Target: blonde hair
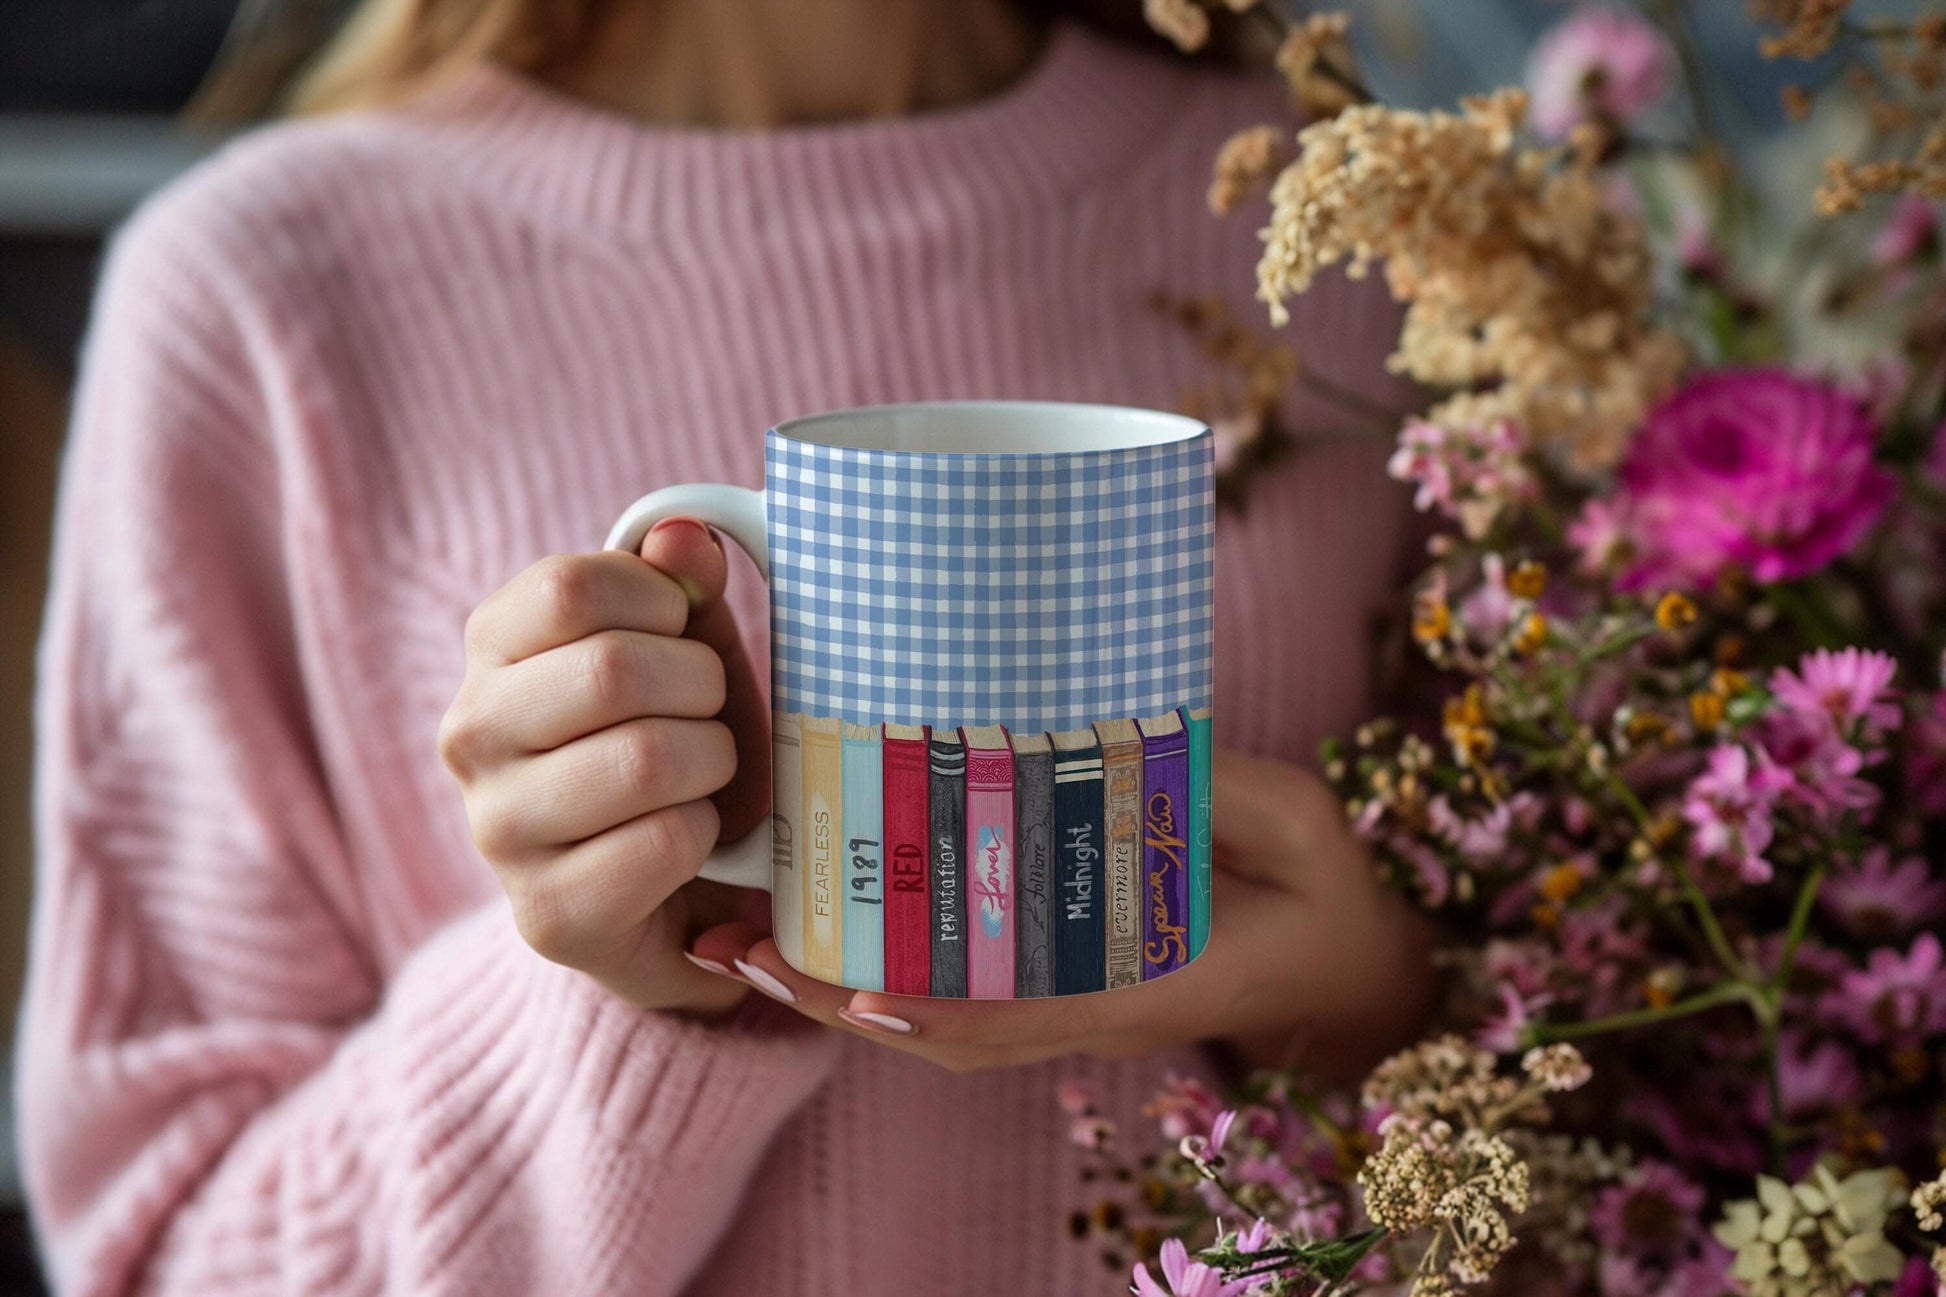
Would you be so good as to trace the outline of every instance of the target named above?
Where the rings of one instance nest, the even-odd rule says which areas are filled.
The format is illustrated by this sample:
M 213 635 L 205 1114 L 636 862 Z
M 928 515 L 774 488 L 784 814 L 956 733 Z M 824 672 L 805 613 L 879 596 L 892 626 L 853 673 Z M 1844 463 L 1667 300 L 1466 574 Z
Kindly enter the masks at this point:
M 537 71 L 581 51 L 610 0 L 360 0 L 344 23 L 328 37 L 301 21 L 273 20 L 262 29 L 233 31 L 214 68 L 185 111 L 191 119 L 237 124 L 271 113 L 314 114 L 394 103 L 467 63 L 489 58 L 522 71 Z
M 266 30 L 234 30 L 215 67 L 186 110 L 187 117 L 208 122 L 243 123 L 270 113 L 312 114 L 395 103 L 468 63 L 487 58 L 524 72 L 538 72 L 583 52 L 613 0 L 360 0 L 345 23 L 327 38 L 301 21 L 272 22 Z M 1163 45 L 1145 26 L 1138 0 L 1017 0 L 1027 10 L 1069 14 L 1112 36 L 1154 48 Z M 1241 22 L 1218 23 L 1216 37 L 1198 60 L 1262 66 L 1268 50 L 1251 48 L 1253 31 Z M 290 16 L 318 12 L 318 5 L 271 6 Z
M 604 0 L 364 0 L 338 34 L 298 77 L 284 107 L 292 113 L 314 113 L 374 105 L 399 98 L 453 68 L 487 57 L 523 70 L 537 69 L 578 51 L 587 40 Z

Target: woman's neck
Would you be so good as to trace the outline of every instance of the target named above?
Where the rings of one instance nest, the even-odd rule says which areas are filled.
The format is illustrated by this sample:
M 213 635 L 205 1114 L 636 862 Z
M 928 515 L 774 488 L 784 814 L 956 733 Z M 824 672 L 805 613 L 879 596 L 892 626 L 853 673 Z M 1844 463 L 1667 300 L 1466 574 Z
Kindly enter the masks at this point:
M 582 55 L 537 75 L 557 88 L 600 106 L 659 124 L 756 128 L 903 114 L 952 106 L 990 96 L 1021 76 L 1040 54 L 1045 27 L 1013 0 L 618 0 Z

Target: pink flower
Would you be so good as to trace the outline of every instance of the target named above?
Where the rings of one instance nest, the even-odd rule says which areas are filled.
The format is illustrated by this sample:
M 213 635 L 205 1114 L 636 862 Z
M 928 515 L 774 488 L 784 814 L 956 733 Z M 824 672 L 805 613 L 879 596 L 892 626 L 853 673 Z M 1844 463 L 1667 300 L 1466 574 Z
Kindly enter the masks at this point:
M 1936 205 L 1917 194 L 1906 194 L 1896 201 L 1886 222 L 1878 231 L 1871 244 L 1871 256 L 1875 264 L 1886 268 L 1900 267 L 1939 254 L 1941 245 L 1940 226 Z
M 1836 651 L 1820 648 L 1802 656 L 1797 673 L 1779 667 L 1770 678 L 1771 693 L 1788 709 L 1815 716 L 1826 716 L 1846 730 L 1862 721 L 1870 732 L 1879 734 L 1898 727 L 1902 718 L 1897 704 L 1886 695 L 1897 667 L 1893 659 L 1885 653 L 1851 647 Z
M 1930 706 L 1916 717 L 1905 769 L 1907 790 L 1920 814 L 1928 816 L 1946 815 L 1946 692 L 1936 692 L 1931 697 Z
M 1488 1017 L 1474 1034 L 1474 1042 L 1480 1048 L 1503 1054 L 1516 1052 L 1523 1047 L 1522 1035 L 1525 1028 L 1537 1020 L 1537 1012 L 1553 1002 L 1555 997 L 1548 992 L 1524 997 L 1513 986 L 1503 983 L 1497 988 L 1501 1001 L 1501 1011 Z
M 1669 83 L 1671 58 L 1666 44 L 1651 24 L 1629 12 L 1589 7 L 1575 13 L 1545 33 L 1532 50 L 1526 76 L 1531 96 L 1533 125 L 1544 135 L 1560 138 L 1582 121 L 1597 119 L 1624 126 L 1635 121 L 1662 97 Z
M 1068 1078 L 1059 1082 L 1056 1089 L 1057 1099 L 1064 1112 L 1072 1116 L 1085 1115 L 1094 1111 L 1097 1101 L 1096 1089 L 1092 1081 L 1082 1078 Z
M 1804 806 L 1825 823 L 1833 822 L 1848 809 L 1868 813 L 1879 803 L 1879 789 L 1858 775 L 1867 763 L 1866 754 L 1845 740 L 1829 719 L 1788 712 L 1769 715 L 1756 727 L 1762 750 L 1780 769 L 1789 773 L 1785 789 L 1791 801 Z
M 1834 1019 L 1846 1023 L 1861 1039 L 1871 1043 L 1911 1043 L 1946 1028 L 1946 963 L 1938 936 L 1928 931 L 1916 938 L 1909 952 L 1902 956 L 1896 948 L 1882 947 L 1870 952 L 1865 970 L 1849 970 L 1841 976 L 1837 990 L 1828 995 L 1826 1007 Z
M 1210 1130 L 1223 1108 L 1218 1096 L 1205 1084 L 1194 1078 L 1170 1074 L 1145 1109 L 1145 1113 L 1155 1118 L 1164 1137 L 1174 1143 L 1187 1135 L 1204 1135 Z
M 1891 496 L 1894 479 L 1874 462 L 1874 429 L 1861 405 L 1836 388 L 1776 369 L 1711 371 L 1691 381 L 1652 410 L 1622 469 L 1620 492 L 1613 501 L 1635 552 L 1619 583 L 1625 589 L 1707 586 L 1730 567 L 1741 566 L 1762 583 L 1782 581 L 1816 572 L 1853 546 L 1878 519 Z
M 1882 844 L 1867 849 L 1858 860 L 1833 872 L 1825 881 L 1819 895 L 1819 902 L 1843 928 L 1855 935 L 1882 938 L 1920 928 L 1946 914 L 1946 882 L 1934 877 L 1925 859 L 1913 855 L 1893 864 L 1890 850 Z
M 1848 1049 L 1831 1040 L 1811 1046 L 1801 1035 L 1788 1035 L 1782 1043 L 1778 1057 L 1780 1084 L 1785 1120 L 1800 1121 L 1838 1111 L 1857 1103 L 1863 1095 L 1863 1081 Z M 1768 1121 L 1769 1103 L 1765 1089 L 1752 1090 L 1753 1119 L 1761 1124 Z
M 1772 810 L 1789 779 L 1760 749 L 1753 763 L 1750 750 L 1736 744 L 1721 744 L 1711 751 L 1706 769 L 1691 782 L 1684 801 L 1683 814 L 1693 827 L 1691 845 L 1698 857 L 1727 861 L 1745 883 L 1760 884 L 1770 880 L 1773 870 L 1762 854 L 1773 838 Z
M 1171 1238 L 1161 1245 L 1159 1260 L 1167 1287 L 1156 1282 L 1145 1264 L 1137 1263 L 1133 1272 L 1135 1290 L 1142 1297 L 1227 1297 L 1242 1292 L 1249 1286 L 1247 1281 L 1225 1283 L 1221 1276 L 1221 1272 L 1199 1261 L 1190 1261 L 1185 1245 L 1180 1240 Z
M 1585 502 L 1579 514 L 1567 527 L 1567 538 L 1578 556 L 1577 566 L 1585 575 L 1597 575 L 1619 566 L 1628 560 L 1632 547 L 1628 518 L 1622 507 L 1608 500 L 1592 498 Z
M 1706 1195 L 1702 1189 L 1685 1178 L 1674 1166 L 1652 1159 L 1643 1159 L 1618 1182 L 1596 1192 L 1588 1212 L 1589 1226 L 1604 1248 L 1636 1257 L 1671 1258 L 1685 1251 L 1698 1234 Z
M 1413 417 L 1401 429 L 1398 446 L 1388 464 L 1388 473 L 1397 480 L 1416 484 L 1414 506 L 1421 511 L 1436 509 L 1459 522 L 1467 535 L 1477 539 L 1485 534 L 1503 508 L 1535 497 L 1539 487 L 1527 464 L 1525 439 L 1511 423 L 1502 420 L 1482 429 L 1454 429 Z

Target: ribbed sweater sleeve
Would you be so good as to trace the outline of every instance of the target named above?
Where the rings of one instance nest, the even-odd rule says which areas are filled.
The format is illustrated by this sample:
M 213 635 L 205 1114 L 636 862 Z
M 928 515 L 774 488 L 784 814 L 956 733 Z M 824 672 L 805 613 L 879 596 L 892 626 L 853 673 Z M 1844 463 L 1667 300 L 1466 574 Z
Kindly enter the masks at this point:
M 381 968 L 310 719 L 313 683 L 291 587 L 302 576 L 309 525 L 292 490 L 284 428 L 302 420 L 305 384 L 274 344 L 276 309 L 248 306 L 222 258 L 164 221 L 140 218 L 114 245 L 86 351 L 58 507 L 50 602 L 38 658 L 36 812 L 40 887 L 18 1085 L 25 1173 L 54 1279 L 63 1294 L 241 1294 L 677 1292 L 700 1268 L 776 1129 L 831 1070 L 833 1040 L 766 1001 L 709 1025 L 635 1010 L 523 947 L 502 903 L 461 914 L 395 968 Z M 410 870 L 415 861 L 359 862 L 358 869 Z

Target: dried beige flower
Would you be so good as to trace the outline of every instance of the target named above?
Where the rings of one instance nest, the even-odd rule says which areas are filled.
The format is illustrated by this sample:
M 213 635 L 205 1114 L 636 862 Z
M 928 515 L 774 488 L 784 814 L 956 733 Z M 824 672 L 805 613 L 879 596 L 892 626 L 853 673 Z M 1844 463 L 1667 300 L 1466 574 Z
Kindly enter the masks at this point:
M 1201 48 L 1208 40 L 1210 29 L 1209 14 L 1194 0 L 1144 0 L 1144 16 L 1149 26 L 1169 39 L 1183 52 L 1193 52 Z
M 1277 324 L 1289 319 L 1284 300 L 1305 290 L 1324 268 L 1341 264 L 1356 278 L 1380 261 L 1393 296 L 1409 304 L 1392 368 L 1424 383 L 1458 391 L 1427 413 L 1429 420 L 1451 428 L 1484 427 L 1508 418 L 1534 441 L 1563 444 L 1584 467 L 1611 464 L 1647 407 L 1675 384 L 1686 360 L 1680 342 L 1651 322 L 1651 264 L 1639 221 L 1609 204 L 1602 179 L 1587 157 L 1519 145 L 1526 96 L 1512 89 L 1465 101 L 1462 114 L 1420 113 L 1360 104 L 1298 133 L 1298 157 L 1271 185 L 1273 212 L 1258 269 L 1259 293 Z
M 1300 23 L 1292 24 L 1275 56 L 1275 65 L 1283 75 L 1298 105 L 1308 114 L 1318 117 L 1329 117 L 1354 104 L 1368 100 L 1356 73 L 1356 64 L 1346 37 L 1350 19 L 1344 12 L 1313 14 Z
M 1929 1232 L 1937 1231 L 1946 1226 L 1946 1214 L 1942 1210 L 1946 1205 L 1946 1172 L 1942 1172 L 1938 1177 L 1923 1183 L 1913 1190 L 1910 1196 L 1910 1204 L 1918 1218 L 1917 1224 L 1921 1230 Z
M 1220 148 L 1214 166 L 1214 174 L 1208 197 L 1209 206 L 1215 215 L 1225 215 L 1264 188 L 1273 174 L 1286 165 L 1292 151 L 1287 131 L 1272 125 L 1259 125 L 1244 129 L 1230 136 Z
M 1785 31 L 1761 41 L 1760 50 L 1766 58 L 1786 57 L 1815 58 L 1830 49 L 1852 0 L 1767 0 L 1756 6 L 1760 17 L 1785 25 Z

